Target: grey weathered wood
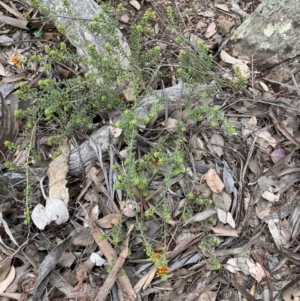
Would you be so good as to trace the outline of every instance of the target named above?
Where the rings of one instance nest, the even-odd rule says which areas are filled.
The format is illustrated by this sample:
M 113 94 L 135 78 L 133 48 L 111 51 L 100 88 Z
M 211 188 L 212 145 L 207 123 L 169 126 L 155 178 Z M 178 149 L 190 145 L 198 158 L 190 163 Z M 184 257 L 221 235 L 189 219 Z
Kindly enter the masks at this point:
M 107 40 L 104 36 L 100 36 L 94 33 L 88 28 L 88 24 L 93 21 L 93 17 L 102 9 L 92 0 L 68 0 L 69 4 L 69 8 L 67 10 L 62 4 L 62 0 L 38 0 L 39 8 L 44 15 L 56 25 L 60 25 L 66 28 L 69 41 L 77 48 L 79 54 L 88 55 L 87 45 L 91 44 L 94 45 L 98 53 L 105 55 L 106 54 L 105 47 Z M 119 57 L 124 67 L 129 67 L 129 62 L 126 57 L 130 55 L 130 47 L 120 31 L 116 27 L 115 31 L 115 35 L 120 41 L 122 52 L 118 49 L 113 50 Z M 21 0 L 21 2 L 27 5 L 31 5 L 31 0 Z
M 137 118 L 148 116 L 153 105 L 158 102 L 162 103 L 158 112 L 158 116 L 162 116 L 165 110 L 164 101 L 167 101 L 169 109 L 174 109 L 181 106 L 186 98 L 194 95 L 195 100 L 205 91 L 212 88 L 212 85 L 200 85 L 195 88 L 192 88 L 182 82 L 164 90 L 153 91 L 152 93 L 145 96 L 140 99 L 139 104 L 136 110 Z M 83 164 L 87 163 L 88 161 L 96 159 L 96 154 L 89 145 L 88 140 L 80 145 L 79 150 L 76 148 L 72 149 L 69 159 L 69 174 L 75 174 L 81 171 L 81 156 Z M 105 126 L 94 132 L 91 136 L 92 139 L 101 146 L 101 149 L 104 154 L 108 150 L 109 142 L 109 126 Z M 119 142 L 120 137 L 112 139 L 111 143 L 115 145 Z
M 300 34 L 300 6 L 298 1 L 290 0 L 264 0 L 256 9 L 249 18 L 244 21 L 234 32 L 228 44 L 234 56 L 247 56 L 251 59 L 253 54 L 255 70 L 260 70 L 265 77 L 280 82 L 285 82 L 291 80 L 291 73 L 295 74 L 300 71 L 300 42 L 299 38 Z M 296 79 L 299 78 L 296 74 Z

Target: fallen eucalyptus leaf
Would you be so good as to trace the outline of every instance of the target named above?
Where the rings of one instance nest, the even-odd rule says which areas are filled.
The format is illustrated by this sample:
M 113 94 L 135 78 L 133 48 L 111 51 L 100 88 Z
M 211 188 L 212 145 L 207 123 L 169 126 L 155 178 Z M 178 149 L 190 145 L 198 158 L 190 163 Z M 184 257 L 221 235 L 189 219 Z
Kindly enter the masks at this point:
M 212 191 L 216 193 L 219 193 L 224 189 L 224 185 L 222 181 L 218 175 L 215 169 L 211 169 L 204 175 L 203 179 L 206 180 L 207 185 L 209 186 Z
M 131 0 L 133 1 L 130 1 L 130 3 L 132 6 L 138 10 L 140 10 L 141 6 L 139 2 L 135 0 Z

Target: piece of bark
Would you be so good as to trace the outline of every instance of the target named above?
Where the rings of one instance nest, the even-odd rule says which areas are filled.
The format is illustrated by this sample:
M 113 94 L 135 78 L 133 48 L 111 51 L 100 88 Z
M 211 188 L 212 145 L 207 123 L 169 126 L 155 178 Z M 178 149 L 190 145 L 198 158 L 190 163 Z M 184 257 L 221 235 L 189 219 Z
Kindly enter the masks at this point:
M 66 30 L 69 41 L 77 48 L 78 54 L 89 55 L 87 44 L 93 45 L 98 53 L 103 55 L 106 54 L 105 46 L 108 41 L 106 37 L 92 32 L 88 26 L 93 21 L 93 17 L 102 9 L 95 1 L 91 0 L 79 1 L 81 0 L 68 0 L 68 8 L 64 7 L 61 0 L 39 0 L 38 2 L 41 13 L 53 21 L 56 26 L 58 25 L 63 26 Z M 113 35 L 111 32 L 110 36 L 114 36 L 120 40 L 121 49 L 115 48 L 113 54 L 118 56 L 123 67 L 125 68 L 129 67 L 129 61 L 127 58 L 130 53 L 130 47 L 120 31 L 116 28 Z M 19 0 L 24 4 L 32 6 L 31 0 Z M 107 19 L 106 15 L 103 19 Z
M 14 142 L 18 132 L 18 123 L 15 116 L 14 115 L 14 110 L 16 110 L 18 106 L 18 101 L 14 95 L 11 99 L 11 103 L 10 107 L 8 107 L 5 100 L 1 93 L 0 92 L 1 106 L 2 114 L 0 130 L 0 151 L 4 153 L 8 150 L 7 149 L 4 144 L 5 141 L 9 141 Z

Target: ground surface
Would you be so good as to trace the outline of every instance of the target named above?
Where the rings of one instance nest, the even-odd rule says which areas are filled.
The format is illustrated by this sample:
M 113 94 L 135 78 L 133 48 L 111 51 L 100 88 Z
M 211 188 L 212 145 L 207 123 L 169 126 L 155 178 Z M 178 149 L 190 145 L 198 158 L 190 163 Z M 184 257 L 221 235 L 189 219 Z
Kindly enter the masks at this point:
M 24 226 L 24 188 L 8 169 L 2 168 L 1 205 L 0 284 L 0 296 L 5 299 L 26 300 L 46 288 L 49 299 L 62 300 L 68 299 L 93 300 L 110 274 L 102 262 L 120 254 L 128 243 L 131 253 L 122 265 L 129 279 L 127 291 L 132 287 L 141 300 L 299 300 L 299 292 L 299 187 L 300 180 L 299 157 L 299 96 L 276 94 L 259 78 L 259 74 L 252 73 L 246 86 L 239 90 L 228 87 L 213 95 L 208 102 L 215 105 L 230 119 L 236 130 L 236 136 L 227 136 L 221 128 L 214 129 L 206 123 L 188 126 L 185 139 L 188 176 L 177 176 L 167 193 L 168 205 L 172 214 L 167 223 L 159 210 L 150 218 L 143 217 L 144 236 L 148 236 L 158 260 L 162 253 L 163 242 L 167 239 L 168 279 L 163 282 L 157 273 L 162 271 L 153 266 L 145 253 L 143 242 L 139 230 L 133 230 L 129 243 L 124 236 L 135 219 L 115 212 L 104 212 L 109 198 L 109 188 L 98 163 L 91 166 L 84 176 L 68 176 L 69 200 L 69 221 L 61 225 L 51 224 L 41 231 L 32 223 L 28 226 Z M 25 145 L 23 150 L 7 151 L 2 144 L 3 162 L 14 162 L 22 177 L 22 165 L 29 164 L 33 174 L 34 192 L 31 206 L 45 202 L 41 196 L 39 182 L 48 170 L 50 192 L 59 188 L 51 180 L 53 176 L 67 171 L 67 155 L 59 162 L 49 165 L 54 147 L 47 143 L 47 137 L 59 130 L 51 121 L 39 128 L 31 148 L 43 157 L 42 163 L 27 162 L 30 132 L 23 123 L 4 113 L 5 105 L 22 106 L 9 95 L 22 79 L 28 81 L 33 85 L 42 73 L 39 65 L 22 63 L 22 58 L 41 53 L 44 45 L 55 45 L 64 39 L 51 24 L 42 22 L 34 17 L 37 12 L 16 2 L 2 1 L 0 8 L 3 15 L 20 20 L 12 25 L 1 23 L 0 34 L 0 90 L 6 100 L 2 105 L 1 142 L 15 138 L 19 146 Z M 164 58 L 170 66 L 179 50 L 166 30 L 167 19 L 164 7 L 171 4 L 179 19 L 180 33 L 186 33 L 192 44 L 200 39 L 209 44 L 215 59 L 215 70 L 221 73 L 231 73 L 232 66 L 220 58 L 220 47 L 232 30 L 242 22 L 242 13 L 228 2 L 194 1 L 144 1 L 140 7 L 134 2 L 122 1 L 125 9 L 118 26 L 127 38 L 130 25 L 135 24 L 146 10 L 154 10 L 157 16 L 153 23 L 156 33 L 155 39 L 145 38 L 144 47 L 159 45 L 164 48 Z M 159 174 L 149 180 L 149 197 L 136 197 L 143 210 L 156 206 L 160 200 L 166 166 L 160 166 Z M 55 64 L 56 73 L 45 75 L 60 78 L 67 78 L 81 71 L 81 66 Z M 193 193 L 202 199 L 210 199 L 214 202 L 200 211 L 191 205 L 188 193 L 192 188 Z M 259 3 L 244 0 L 239 6 L 244 13 L 250 14 Z M 113 241 L 115 225 L 122 229 L 124 244 Z M 114 286 L 107 300 L 117 300 L 117 286 Z M 100 242 L 100 228 L 103 233 L 111 233 L 111 239 Z M 20 14 L 29 13 L 32 20 L 27 24 Z M 176 80 L 165 78 L 164 86 L 172 86 Z M 152 128 L 160 128 L 163 120 L 157 120 Z M 71 239 L 64 240 L 73 232 L 79 232 Z M 43 286 L 43 282 L 49 275 L 48 284 Z M 137 153 L 142 154 L 144 149 L 140 148 Z M 107 171 L 110 164 L 105 161 Z M 211 216 L 210 223 L 204 221 Z M 115 1 L 114 8 L 121 2 Z M 27 25 L 31 30 L 22 29 Z

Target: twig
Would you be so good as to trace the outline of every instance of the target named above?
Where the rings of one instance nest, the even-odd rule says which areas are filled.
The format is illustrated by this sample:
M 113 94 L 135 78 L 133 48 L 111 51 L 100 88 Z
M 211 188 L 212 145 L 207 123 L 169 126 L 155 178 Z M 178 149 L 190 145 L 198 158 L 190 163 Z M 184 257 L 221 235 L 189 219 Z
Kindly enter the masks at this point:
M 215 253 L 216 256 L 223 256 L 236 255 L 245 253 L 248 249 L 258 241 L 264 229 L 264 227 L 259 231 L 243 246 L 230 249 L 220 250 L 216 250 Z
M 244 177 L 248 167 L 250 159 L 251 159 L 255 144 L 255 143 L 257 139 L 257 135 L 255 135 L 251 146 L 249 151 L 248 154 L 246 162 L 243 168 L 242 167 L 242 171 L 240 179 L 241 183 L 245 183 Z
M 90 222 L 90 226 L 92 230 L 92 234 L 94 238 L 95 241 L 106 258 L 109 264 L 109 265 L 113 265 L 114 261 L 116 257 L 116 254 L 114 250 L 106 239 L 100 240 L 101 233 L 99 229 L 95 223 L 91 221 Z M 127 275 L 125 273 L 121 275 L 120 274 L 117 276 L 117 280 L 119 285 L 121 288 L 124 298 L 124 300 L 131 301 L 135 301 L 136 299 L 136 295 L 132 288 L 131 284 Z
M 96 175 L 93 175 L 92 178 L 93 183 L 97 186 L 96 187 L 100 189 L 105 195 L 107 197 L 109 206 L 108 207 L 112 213 L 119 213 L 119 210 L 114 200 L 110 195 L 108 191 L 105 187 L 98 179 Z
M 109 293 L 118 276 L 118 274 L 123 265 L 128 254 L 128 252 L 129 248 L 128 248 L 130 233 L 132 232 L 134 225 L 131 225 L 127 233 L 126 238 L 124 242 L 124 246 L 121 252 L 112 269 L 105 281 L 103 285 L 100 289 L 95 299 L 95 301 L 105 301 L 107 296 Z

